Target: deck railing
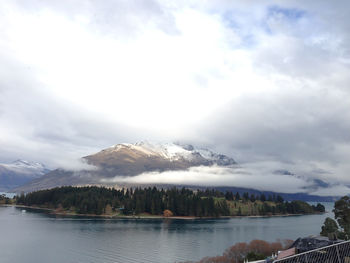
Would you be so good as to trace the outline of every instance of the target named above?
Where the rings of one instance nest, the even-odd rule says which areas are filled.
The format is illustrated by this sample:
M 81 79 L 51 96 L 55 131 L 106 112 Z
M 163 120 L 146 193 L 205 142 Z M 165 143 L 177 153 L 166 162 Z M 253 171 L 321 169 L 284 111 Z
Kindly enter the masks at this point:
M 350 241 L 343 242 L 324 247 L 298 254 L 281 259 L 273 261 L 275 263 L 350 263 Z

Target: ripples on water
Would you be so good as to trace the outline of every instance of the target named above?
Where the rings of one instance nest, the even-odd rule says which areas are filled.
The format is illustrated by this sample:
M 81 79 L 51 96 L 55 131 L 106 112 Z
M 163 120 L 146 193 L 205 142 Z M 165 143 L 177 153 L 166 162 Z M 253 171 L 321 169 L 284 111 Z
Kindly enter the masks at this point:
M 69 218 L 55 217 L 32 211 L 25 213 L 13 207 L 0 207 L 0 248 L 1 254 L 0 258 L 2 263 L 24 262 L 31 263 L 50 262 L 54 263 L 71 262 L 117 263 L 146 262 L 157 262 L 161 263 L 191 260 L 198 260 L 205 256 L 213 256 L 221 254 L 227 248 L 237 242 L 247 242 L 257 238 L 272 241 L 279 239 L 295 239 L 300 236 L 306 236 L 312 234 L 318 234 L 325 217 L 331 214 L 285 217 L 216 219 L 201 220 L 123 219 L 110 220 L 81 218 Z M 331 211 L 333 204 L 326 204 L 327 211 Z

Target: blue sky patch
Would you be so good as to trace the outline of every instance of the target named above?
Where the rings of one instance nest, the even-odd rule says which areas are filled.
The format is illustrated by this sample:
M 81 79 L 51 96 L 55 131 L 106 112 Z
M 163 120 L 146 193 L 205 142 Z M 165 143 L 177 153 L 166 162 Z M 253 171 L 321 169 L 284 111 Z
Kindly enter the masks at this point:
M 240 16 L 231 11 L 226 11 L 222 16 L 222 20 L 226 27 L 231 29 L 232 30 L 241 37 L 242 43 L 241 42 L 241 47 L 247 48 L 251 48 L 255 46 L 256 44 L 255 38 L 251 30 L 248 30 L 244 27 L 247 25 L 241 25 L 235 20 L 235 16 Z
M 273 16 L 277 14 L 281 14 L 287 19 L 291 21 L 296 20 L 298 20 L 306 15 L 306 11 L 300 9 L 292 8 L 285 8 L 278 6 L 270 6 L 268 9 L 268 16 Z

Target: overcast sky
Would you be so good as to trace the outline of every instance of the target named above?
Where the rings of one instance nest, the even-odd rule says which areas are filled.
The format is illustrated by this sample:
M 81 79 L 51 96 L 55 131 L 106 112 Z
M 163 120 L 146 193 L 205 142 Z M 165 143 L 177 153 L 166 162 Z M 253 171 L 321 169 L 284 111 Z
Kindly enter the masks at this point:
M 1 1 L 0 11 L 0 162 L 8 162 L 20 158 L 43 162 L 51 168 L 69 164 L 72 160 L 118 143 L 146 140 L 161 141 L 180 141 L 206 147 L 230 155 L 239 163 L 274 169 L 288 169 L 297 174 L 350 184 L 350 36 L 349 1 L 253 1 L 241 0 L 193 1 L 107 0 L 103 1 L 33 0 Z

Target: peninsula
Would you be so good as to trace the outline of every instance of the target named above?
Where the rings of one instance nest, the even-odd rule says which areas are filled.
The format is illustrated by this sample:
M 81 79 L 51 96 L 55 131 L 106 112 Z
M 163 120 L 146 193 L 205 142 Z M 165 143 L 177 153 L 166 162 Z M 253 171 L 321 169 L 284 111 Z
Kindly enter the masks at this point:
M 321 213 L 325 211 L 323 204 L 311 205 L 302 201 L 294 201 L 288 202 L 283 200 L 282 196 L 256 196 L 245 193 L 241 196 L 237 193 L 228 192 L 224 193 L 217 190 L 199 190 L 195 191 L 184 188 L 159 189 L 155 187 L 143 188 L 114 189 L 110 188 L 93 186 L 85 187 L 78 187 L 66 186 L 46 190 L 42 190 L 18 196 L 15 201 L 16 205 L 36 208 L 47 209 L 55 214 L 80 215 L 115 217 L 136 216 L 145 217 L 184 217 L 197 218 L 220 217 L 249 216 L 266 216 L 300 214 L 308 214 Z

